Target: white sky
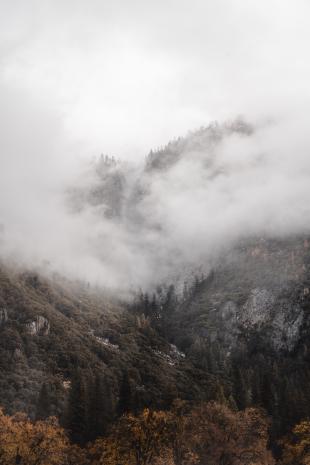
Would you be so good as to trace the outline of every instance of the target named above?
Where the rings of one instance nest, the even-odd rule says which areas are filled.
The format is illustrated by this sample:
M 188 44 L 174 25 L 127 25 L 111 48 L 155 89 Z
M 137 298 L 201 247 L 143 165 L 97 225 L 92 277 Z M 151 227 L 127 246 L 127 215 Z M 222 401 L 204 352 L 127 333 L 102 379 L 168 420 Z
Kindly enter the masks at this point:
M 20 101 L 33 102 L 55 116 L 62 128 L 64 136 L 80 155 L 91 155 L 103 152 L 130 159 L 139 158 L 170 139 L 215 119 L 223 120 L 241 114 L 250 118 L 276 118 L 291 112 L 307 111 L 310 94 L 310 63 L 308 47 L 310 42 L 310 1 L 303 0 L 106 0 L 0 0 L 0 98 L 4 106 L 18 106 Z

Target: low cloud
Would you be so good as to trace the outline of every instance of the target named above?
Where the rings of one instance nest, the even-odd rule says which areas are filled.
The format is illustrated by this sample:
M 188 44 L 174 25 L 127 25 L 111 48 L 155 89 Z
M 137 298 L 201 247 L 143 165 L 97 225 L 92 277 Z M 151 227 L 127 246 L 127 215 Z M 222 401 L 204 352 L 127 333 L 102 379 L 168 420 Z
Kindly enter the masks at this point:
M 109 287 L 126 289 L 150 286 L 165 278 L 202 265 L 209 268 L 222 248 L 249 236 L 284 236 L 309 232 L 309 203 L 310 147 L 308 129 L 310 68 L 307 57 L 309 3 L 302 1 L 293 6 L 290 2 L 266 1 L 261 2 L 195 1 L 190 10 L 187 2 L 161 1 L 150 5 L 139 0 L 130 3 L 120 0 L 111 5 L 105 2 L 55 1 L 5 2 L 0 0 L 2 12 L 0 23 L 0 255 L 34 267 L 41 266 Z M 239 132 L 235 123 L 224 123 L 207 130 L 202 130 L 169 145 L 157 158 L 164 167 L 145 167 L 145 156 L 149 150 L 214 119 L 225 121 L 243 113 L 253 129 Z M 89 160 L 102 151 L 121 157 L 123 161 L 98 174 L 98 164 Z

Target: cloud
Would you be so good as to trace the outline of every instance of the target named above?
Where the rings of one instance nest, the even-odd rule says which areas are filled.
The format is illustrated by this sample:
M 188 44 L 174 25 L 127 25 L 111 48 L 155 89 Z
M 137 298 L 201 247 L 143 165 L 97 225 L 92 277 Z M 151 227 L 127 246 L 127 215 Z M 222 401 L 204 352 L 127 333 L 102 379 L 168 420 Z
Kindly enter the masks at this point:
M 157 147 L 174 137 L 211 120 L 225 120 L 239 114 L 279 117 L 282 112 L 309 101 L 309 64 L 306 58 L 310 31 L 307 22 L 310 6 L 306 1 L 295 2 L 274 0 L 261 2 L 234 0 L 207 1 L 196 0 L 189 6 L 187 1 L 174 0 L 151 2 L 118 0 L 111 2 L 94 0 L 86 4 L 83 0 L 51 1 L 30 0 L 27 4 L 19 0 L 9 2 L 2 0 L 1 30 L 0 35 L 3 74 L 9 82 L 42 95 L 48 95 L 61 113 L 67 134 L 71 139 L 93 154 L 104 150 L 127 159 L 143 158 L 150 147 Z
M 310 232 L 309 180 L 310 166 L 307 127 L 287 121 L 267 122 L 254 126 L 254 130 L 236 130 L 238 123 L 211 126 L 189 135 L 186 139 L 173 142 L 154 156 L 153 168 L 132 170 L 128 176 L 128 166 L 114 165 L 103 172 L 100 168 L 89 184 L 83 184 L 73 197 L 80 200 L 77 216 L 85 219 L 85 230 L 89 246 L 88 252 L 97 262 L 97 272 L 101 271 L 107 284 L 118 287 L 121 283 L 126 287 L 153 286 L 163 280 L 175 279 L 177 275 L 184 275 L 191 270 L 201 268 L 208 270 L 223 252 L 242 240 L 260 237 L 282 238 Z M 116 180 L 121 178 L 121 205 L 115 214 L 106 216 L 111 210 L 111 187 Z M 161 162 L 158 167 L 158 157 Z
M 101 1 L 40 1 L 0 0 L 1 11 L 0 28 L 0 222 L 3 226 L 1 255 L 16 256 L 34 265 L 47 260 L 60 271 L 114 287 L 147 286 L 183 267 L 212 260 L 215 252 L 231 241 L 247 235 L 282 235 L 308 231 L 309 217 L 308 199 L 309 157 L 308 129 L 310 64 L 307 58 L 309 3 L 302 0 L 295 2 L 272 0 L 259 2 L 235 0 L 185 2 L 173 0 L 153 2 L 117 0 L 113 3 Z M 213 148 L 203 143 L 199 149 L 181 148 L 177 162 L 162 172 L 144 172 L 144 158 L 149 150 L 212 120 L 225 121 L 242 113 L 254 124 L 255 132 L 246 136 L 229 133 Z M 103 204 L 89 204 L 78 213 L 69 212 L 64 193 L 73 186 L 79 193 L 91 191 L 93 186 L 111 181 L 98 179 L 85 160 L 102 152 L 130 160 L 120 168 L 124 186 L 121 213 L 108 218 L 102 215 Z M 140 190 L 147 192 L 139 197 Z

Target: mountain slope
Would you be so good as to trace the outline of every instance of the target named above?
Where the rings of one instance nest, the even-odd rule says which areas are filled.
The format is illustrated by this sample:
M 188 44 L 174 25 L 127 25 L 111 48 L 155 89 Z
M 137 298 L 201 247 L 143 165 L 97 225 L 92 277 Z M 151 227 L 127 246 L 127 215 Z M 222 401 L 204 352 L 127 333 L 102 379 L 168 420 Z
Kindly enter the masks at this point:
M 10 414 L 20 410 L 27 412 L 31 417 L 35 416 L 41 388 L 43 384 L 49 385 L 50 399 L 50 413 L 64 418 L 70 385 L 77 369 L 81 371 L 89 389 L 96 376 L 101 376 L 104 384 L 110 388 L 112 409 L 116 412 L 120 394 L 120 385 L 124 373 L 128 374 L 131 387 L 132 404 L 136 409 L 148 405 L 161 407 L 168 406 L 174 397 L 193 398 L 207 398 L 210 394 L 210 382 L 202 371 L 195 369 L 191 363 L 152 328 L 147 322 L 137 318 L 127 311 L 123 304 L 85 286 L 56 278 L 51 280 L 29 272 L 16 272 L 2 266 L 0 274 L 0 387 L 1 403 Z
M 263 406 L 273 418 L 274 435 L 284 434 L 289 426 L 310 415 L 310 371 L 309 367 L 310 301 L 310 251 L 308 238 L 296 237 L 290 239 L 248 240 L 225 255 L 207 278 L 201 280 L 196 286 L 193 293 L 180 305 L 170 318 L 169 327 L 171 340 L 183 350 L 194 365 L 220 378 L 226 398 L 232 397 L 240 409 L 254 404 Z
M 68 399 L 77 370 L 82 374 L 89 396 L 96 377 L 100 376 L 109 396 L 109 424 L 117 414 L 124 393 L 122 385 L 125 374 L 129 384 L 125 393 L 129 409 L 138 411 L 146 406 L 168 408 L 174 399 L 179 398 L 196 401 L 215 399 L 234 408 L 245 408 L 252 405 L 264 407 L 272 417 L 272 439 L 281 436 L 294 424 L 310 414 L 310 393 L 309 344 L 310 322 L 310 250 L 308 237 L 296 237 L 289 239 L 254 239 L 241 242 L 238 247 L 227 249 L 208 276 L 197 278 L 191 286 L 185 283 L 183 296 L 175 294 L 172 286 L 158 289 L 151 298 L 145 294 L 128 306 L 95 289 L 55 277 L 47 278 L 28 271 L 20 272 L 2 266 L 0 277 L 0 385 L 1 403 L 10 414 L 21 409 L 35 418 L 43 385 L 48 386 L 49 396 L 48 414 L 57 414 L 65 423 Z

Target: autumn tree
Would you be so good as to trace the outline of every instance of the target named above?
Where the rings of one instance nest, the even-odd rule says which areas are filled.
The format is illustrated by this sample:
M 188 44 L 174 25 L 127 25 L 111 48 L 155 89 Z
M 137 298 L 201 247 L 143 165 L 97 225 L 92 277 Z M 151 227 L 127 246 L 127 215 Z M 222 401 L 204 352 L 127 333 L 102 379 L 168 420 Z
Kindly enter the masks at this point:
M 24 414 L 17 414 L 13 417 L 7 416 L 0 409 L 0 463 L 4 465 L 63 465 L 66 461 L 69 450 L 69 442 L 63 429 L 59 427 L 57 420 L 54 417 L 44 421 L 31 422 Z
M 178 399 L 173 402 L 172 409 L 169 419 L 169 445 L 174 465 L 182 465 L 186 463 L 194 464 L 199 457 L 192 451 L 190 446 L 193 435 L 191 416 L 191 408 L 189 403 Z
M 282 456 L 281 465 L 310 465 L 310 420 L 305 420 L 296 425 L 293 430 L 291 435 L 280 442 L 280 444 L 283 448 Z
M 90 460 L 89 454 L 87 449 L 81 447 L 76 444 L 71 444 L 68 450 L 67 459 L 67 460 L 64 465 L 93 465 L 93 464 Z
M 93 465 L 115 465 L 119 464 L 134 465 L 153 465 L 161 457 L 168 453 L 169 437 L 169 413 L 160 411 L 152 411 L 146 408 L 140 415 L 136 416 L 128 414 L 122 416 L 112 430 L 111 435 L 107 438 L 97 440 L 90 450 L 92 457 L 92 461 Z
M 216 464 L 223 465 L 273 465 L 274 461 L 270 452 L 267 448 L 268 440 L 268 428 L 269 424 L 268 420 L 262 411 L 252 408 L 247 409 L 243 411 L 234 412 L 224 405 L 211 402 L 194 408 L 191 413 L 191 426 L 192 434 L 189 438 L 190 448 L 192 452 L 198 455 L 200 462 L 206 465 L 212 465 Z

